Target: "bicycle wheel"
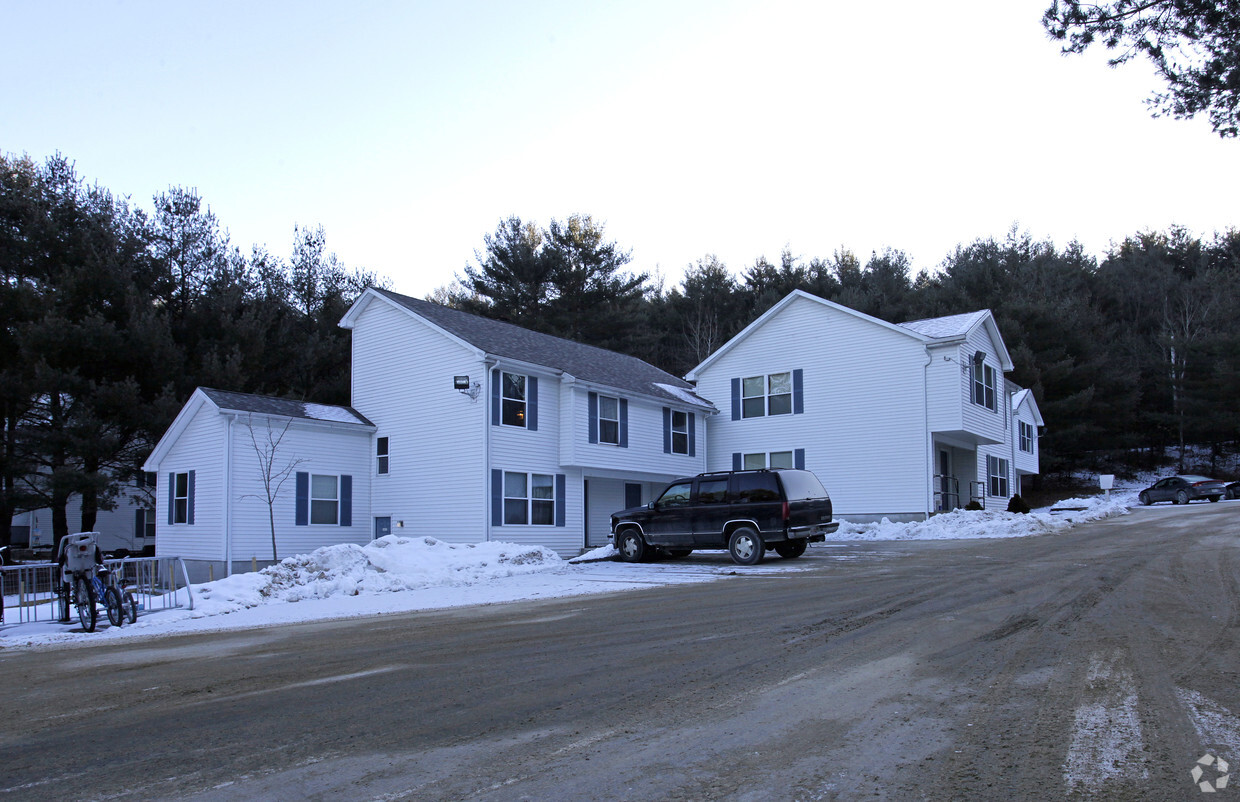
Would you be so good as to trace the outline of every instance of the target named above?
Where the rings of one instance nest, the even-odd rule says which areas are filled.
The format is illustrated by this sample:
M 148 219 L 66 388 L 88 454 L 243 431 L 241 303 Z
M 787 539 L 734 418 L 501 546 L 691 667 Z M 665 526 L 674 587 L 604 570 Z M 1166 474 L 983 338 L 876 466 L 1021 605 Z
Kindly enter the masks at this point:
M 115 587 L 107 587 L 104 591 L 104 603 L 107 616 L 110 624 L 118 627 L 123 625 L 125 616 L 123 602 L 119 592 Z
M 128 623 L 132 624 L 136 622 L 138 609 L 136 600 L 132 593 L 127 591 L 123 593 L 123 608 L 128 617 Z
M 75 581 L 75 595 L 74 602 L 80 623 L 86 632 L 94 632 L 97 620 L 96 596 L 92 581 L 84 577 L 77 577 Z
M 57 582 L 57 618 L 60 623 L 69 623 L 71 619 L 70 607 L 71 587 L 69 583 L 65 582 Z

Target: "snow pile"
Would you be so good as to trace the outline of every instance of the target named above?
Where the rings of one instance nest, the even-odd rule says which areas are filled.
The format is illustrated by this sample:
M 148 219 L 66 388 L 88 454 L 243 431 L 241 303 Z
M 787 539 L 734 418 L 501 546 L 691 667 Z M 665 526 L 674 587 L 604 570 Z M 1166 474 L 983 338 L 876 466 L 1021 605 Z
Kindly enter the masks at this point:
M 289 558 L 255 573 L 238 574 L 194 587 L 196 602 L 193 617 L 217 615 L 274 601 L 293 602 L 440 587 L 471 585 L 502 577 L 545 571 L 565 565 L 558 555 L 546 547 L 497 542 L 470 544 L 450 544 L 431 537 L 405 537 L 388 535 L 363 546 L 354 544 L 333 545 Z
M 1128 506 L 1121 497 L 1096 496 L 1062 501 L 1049 511 L 1038 511 L 1026 515 L 996 510 L 969 511 L 961 509 L 936 515 L 927 520 L 896 524 L 885 518 L 877 523 L 855 523 L 841 520 L 839 530 L 829 539 L 862 541 L 1000 538 L 1033 536 L 1063 530 L 1076 524 L 1127 513 Z

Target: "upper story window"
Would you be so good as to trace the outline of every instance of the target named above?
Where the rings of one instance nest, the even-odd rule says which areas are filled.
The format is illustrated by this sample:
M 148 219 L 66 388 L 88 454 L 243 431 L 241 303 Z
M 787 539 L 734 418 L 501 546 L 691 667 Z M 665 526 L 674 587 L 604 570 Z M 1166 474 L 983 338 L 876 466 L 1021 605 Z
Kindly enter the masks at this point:
M 381 437 L 377 439 L 376 451 L 377 461 L 377 474 L 389 474 L 389 437 Z
M 1019 447 L 1020 451 L 1032 454 L 1034 450 L 1034 430 L 1032 424 L 1020 420 L 1019 425 Z
M 762 376 L 746 377 L 741 380 L 741 405 L 742 417 L 747 418 L 769 415 L 791 414 L 793 410 L 793 384 L 791 371 Z
M 681 411 L 671 411 L 671 453 L 689 455 L 689 432 L 688 413 Z
M 599 442 L 618 445 L 620 441 L 620 422 L 619 399 L 612 397 L 600 395 L 598 399 L 598 432 Z
M 190 493 L 189 482 L 189 473 L 175 473 L 174 478 L 173 507 L 173 515 L 172 524 L 184 524 L 188 522 L 189 518 Z
M 973 385 L 972 394 L 973 403 L 983 406 L 991 411 L 996 411 L 996 370 L 984 362 L 984 355 L 982 359 L 974 359 L 972 366 Z
M 336 525 L 339 521 L 339 496 L 338 477 L 333 475 L 312 475 L 310 477 L 310 523 Z
M 502 424 L 520 427 L 526 427 L 527 395 L 526 396 L 527 376 L 503 372 L 501 381 L 502 393 Z

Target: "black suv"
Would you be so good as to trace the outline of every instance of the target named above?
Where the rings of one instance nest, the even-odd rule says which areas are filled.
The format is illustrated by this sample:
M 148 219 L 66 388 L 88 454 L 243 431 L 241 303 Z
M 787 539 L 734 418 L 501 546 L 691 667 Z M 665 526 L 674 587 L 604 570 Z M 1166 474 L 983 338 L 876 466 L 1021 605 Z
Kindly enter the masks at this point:
M 661 551 L 675 557 L 686 556 L 695 549 L 727 549 L 736 564 L 757 565 L 770 547 L 784 559 L 802 556 L 809 541 L 821 541 L 839 525 L 832 521 L 832 504 L 826 489 L 812 472 L 801 470 L 763 470 L 708 473 L 676 480 L 651 504 L 614 513 L 611 517 L 611 537 L 623 560 L 638 563 Z

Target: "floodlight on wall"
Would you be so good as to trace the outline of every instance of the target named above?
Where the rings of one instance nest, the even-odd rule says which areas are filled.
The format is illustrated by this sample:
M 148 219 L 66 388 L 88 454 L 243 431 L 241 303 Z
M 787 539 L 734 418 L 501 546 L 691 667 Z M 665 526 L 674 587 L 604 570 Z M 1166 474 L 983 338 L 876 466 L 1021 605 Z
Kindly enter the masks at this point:
M 469 397 L 472 401 L 476 401 L 481 391 L 481 383 L 476 381 L 471 383 L 468 375 L 456 375 L 454 378 L 454 389 Z
M 973 359 L 974 363 L 980 365 L 984 362 L 985 358 L 985 353 L 979 350 L 974 355 Z

